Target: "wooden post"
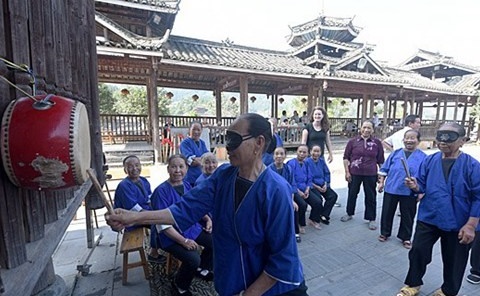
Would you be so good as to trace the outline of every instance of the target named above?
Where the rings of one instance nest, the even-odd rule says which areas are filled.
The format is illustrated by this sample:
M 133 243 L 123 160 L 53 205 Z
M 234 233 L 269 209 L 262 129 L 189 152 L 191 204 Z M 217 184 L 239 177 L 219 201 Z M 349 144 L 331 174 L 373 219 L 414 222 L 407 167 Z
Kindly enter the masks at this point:
M 455 98 L 455 105 L 453 119 L 455 121 L 457 121 L 458 107 L 459 102 L 459 98 L 457 95 Z
M 316 101 L 314 107 L 317 106 L 324 106 L 326 99 L 325 101 L 324 94 L 324 90 L 326 90 L 325 84 L 326 82 L 327 81 L 323 81 L 323 85 L 322 86 L 318 88 L 318 93 Z M 328 84 L 327 85 L 328 87 Z
M 385 94 L 383 101 L 384 106 L 383 115 L 383 127 L 382 129 L 384 134 L 386 132 L 389 126 L 388 121 L 389 106 L 388 103 L 388 94 L 389 93 Z
M 314 86 L 315 85 L 311 84 L 308 86 L 308 90 L 307 107 L 307 114 L 310 114 L 313 109 L 314 105 L 315 95 L 316 91 Z
M 152 56 L 152 66 L 150 76 L 148 79 L 148 99 L 150 100 L 151 108 L 149 115 L 152 127 L 152 144 L 154 152 L 154 162 L 159 163 L 162 161 L 161 156 L 162 155 L 161 150 L 160 138 L 159 125 L 158 97 L 157 83 L 158 75 L 158 62 L 156 58 Z
M 268 96 L 271 101 L 270 104 L 271 105 L 270 110 L 271 108 L 270 112 L 271 110 L 270 115 L 270 117 L 272 117 L 276 118 L 276 96 L 277 95 L 272 94 L 268 95 Z
M 219 87 L 217 87 L 215 91 L 215 95 L 216 117 L 217 122 L 221 122 L 222 116 L 222 97 L 221 88 Z
M 439 125 L 440 109 L 441 109 L 440 106 L 440 100 L 438 97 L 436 100 L 436 104 L 437 106 L 436 111 L 435 126 L 438 127 Z
M 362 112 L 361 116 L 362 120 L 362 123 L 366 120 L 367 116 L 367 110 L 369 98 L 370 96 L 366 94 L 363 95 L 362 106 Z
M 240 114 L 243 114 L 248 112 L 248 80 L 246 77 L 242 76 L 241 78 L 240 76 Z
M 442 122 L 445 122 L 446 121 L 447 109 L 447 99 L 446 97 L 443 101 L 443 107 Z

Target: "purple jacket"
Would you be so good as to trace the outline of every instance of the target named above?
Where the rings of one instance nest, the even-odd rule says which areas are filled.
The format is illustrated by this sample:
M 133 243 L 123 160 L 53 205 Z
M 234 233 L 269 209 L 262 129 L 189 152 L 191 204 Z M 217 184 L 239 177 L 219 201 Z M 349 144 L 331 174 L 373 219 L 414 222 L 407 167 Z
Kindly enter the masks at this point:
M 374 137 L 371 137 L 367 139 L 363 139 L 360 135 L 348 141 L 343 158 L 349 160 L 350 163 L 349 168 L 351 175 L 370 176 L 376 176 L 378 169 L 384 162 L 384 152 L 382 144 L 380 140 Z

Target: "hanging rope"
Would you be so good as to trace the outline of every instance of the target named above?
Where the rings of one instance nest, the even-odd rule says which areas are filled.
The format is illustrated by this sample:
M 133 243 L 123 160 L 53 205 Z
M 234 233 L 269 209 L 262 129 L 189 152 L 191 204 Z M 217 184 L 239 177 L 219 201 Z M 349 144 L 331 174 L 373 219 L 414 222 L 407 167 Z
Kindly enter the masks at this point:
M 9 68 L 18 71 L 24 72 L 28 74 L 29 74 L 32 79 L 31 83 L 32 83 L 33 87 L 32 88 L 33 95 L 31 95 L 20 88 L 6 78 L 2 76 L 0 76 L 0 78 L 8 84 L 16 89 L 31 99 L 36 102 L 40 101 L 33 96 L 35 96 L 36 88 L 36 79 L 32 69 L 27 65 L 25 64 L 18 65 L 1 57 L 0 56 L 0 61 L 2 61 L 6 64 L 8 69 Z

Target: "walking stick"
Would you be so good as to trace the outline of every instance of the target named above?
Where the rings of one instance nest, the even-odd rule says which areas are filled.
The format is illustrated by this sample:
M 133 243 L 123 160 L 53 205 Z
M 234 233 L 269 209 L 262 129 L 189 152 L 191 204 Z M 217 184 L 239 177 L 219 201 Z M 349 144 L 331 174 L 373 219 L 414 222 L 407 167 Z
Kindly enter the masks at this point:
M 91 179 L 93 184 L 101 198 L 102 198 L 103 202 L 106 207 L 109 214 L 114 214 L 114 211 L 112 206 L 108 200 L 103 192 L 103 191 L 99 182 L 95 175 L 94 171 L 90 168 L 88 170 L 87 168 L 87 173 Z

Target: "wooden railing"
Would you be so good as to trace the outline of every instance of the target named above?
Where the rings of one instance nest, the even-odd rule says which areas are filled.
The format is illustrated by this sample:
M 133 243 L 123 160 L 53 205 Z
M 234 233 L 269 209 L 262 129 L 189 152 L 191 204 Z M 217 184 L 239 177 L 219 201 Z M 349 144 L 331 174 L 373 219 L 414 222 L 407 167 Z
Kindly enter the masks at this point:
M 193 121 L 202 122 L 210 130 L 209 134 L 211 149 L 220 146 L 224 146 L 225 129 L 233 122 L 234 117 L 223 117 L 219 126 L 215 117 L 173 116 L 160 116 L 159 121 L 162 144 L 169 145 L 174 152 L 177 152 L 179 141 L 188 135 L 188 128 Z M 100 116 L 102 135 L 103 142 L 109 144 L 130 142 L 131 141 L 142 141 L 151 142 L 150 132 L 148 128 L 148 119 L 146 115 L 111 115 L 107 114 Z M 352 137 L 358 133 L 358 128 L 361 123 L 361 119 L 355 118 L 330 118 L 331 127 L 330 132 L 332 137 L 339 136 Z M 278 126 L 278 132 L 287 147 L 298 145 L 301 141 L 303 125 L 301 124 L 297 126 Z M 435 136 L 435 132 L 438 127 L 435 120 L 423 120 L 420 130 L 423 140 L 434 140 Z M 376 136 L 380 138 L 385 138 L 404 127 L 398 123 L 386 127 L 380 126 L 375 129 Z M 168 139 L 164 139 L 168 131 L 164 131 L 164 126 L 168 123 L 172 123 L 175 127 Z M 468 134 L 471 130 L 474 124 L 467 122 L 465 126 Z M 348 125 L 347 122 L 354 123 Z

